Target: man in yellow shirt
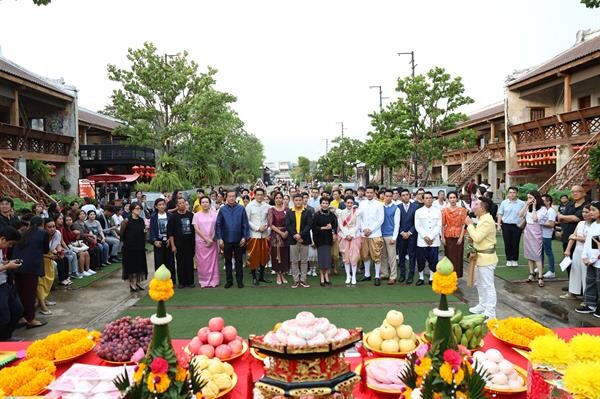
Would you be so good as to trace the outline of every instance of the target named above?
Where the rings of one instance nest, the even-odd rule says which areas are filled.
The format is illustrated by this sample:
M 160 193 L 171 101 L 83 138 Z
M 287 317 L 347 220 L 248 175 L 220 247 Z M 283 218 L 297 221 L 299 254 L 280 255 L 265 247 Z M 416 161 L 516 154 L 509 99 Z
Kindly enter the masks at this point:
M 468 309 L 472 313 L 483 314 L 489 318 L 496 318 L 496 306 L 497 300 L 494 282 L 494 271 L 498 262 L 498 258 L 496 252 L 496 226 L 493 218 L 489 212 L 493 204 L 490 198 L 485 197 L 481 197 L 479 203 L 475 206 L 473 210 L 479 220 L 476 226 L 471 218 L 467 217 L 465 221 L 469 235 L 477 252 L 477 257 L 475 271 L 475 283 L 478 293 L 479 301 L 477 305 Z

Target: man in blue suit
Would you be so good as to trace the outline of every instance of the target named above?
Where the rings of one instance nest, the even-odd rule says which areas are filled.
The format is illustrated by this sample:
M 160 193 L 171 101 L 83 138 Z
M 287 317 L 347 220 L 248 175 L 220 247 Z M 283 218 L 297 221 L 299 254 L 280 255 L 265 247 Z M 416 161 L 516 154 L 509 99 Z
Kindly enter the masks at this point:
M 399 257 L 398 266 L 399 274 L 398 283 L 406 281 L 409 285 L 413 283 L 413 277 L 415 270 L 417 239 L 417 234 L 414 223 L 416 210 L 421 206 L 416 202 L 410 202 L 411 195 L 409 189 L 402 189 L 401 194 L 401 203 L 397 206 L 400 210 L 400 225 L 397 243 L 397 249 Z M 409 258 L 409 272 L 407 277 L 405 266 L 405 260 L 407 253 Z

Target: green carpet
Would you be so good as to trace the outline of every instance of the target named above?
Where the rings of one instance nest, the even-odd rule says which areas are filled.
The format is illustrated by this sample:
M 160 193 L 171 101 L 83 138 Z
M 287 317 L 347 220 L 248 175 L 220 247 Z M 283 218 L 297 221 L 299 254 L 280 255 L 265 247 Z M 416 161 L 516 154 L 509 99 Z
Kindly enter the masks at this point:
M 508 281 L 517 281 L 527 279 L 529 271 L 527 264 L 529 262 L 524 258 L 523 249 L 523 236 L 521 239 L 519 253 L 519 267 L 506 267 L 506 259 L 504 249 L 505 249 L 504 242 L 500 233 L 497 237 L 497 252 L 499 260 L 498 266 L 494 274 L 498 277 Z M 556 279 L 567 279 L 568 277 L 566 272 L 561 271 L 559 264 L 563 257 L 562 242 L 553 239 L 552 246 L 554 256 Z M 548 261 L 546 256 L 544 256 L 544 272 L 548 271 Z
M 205 326 L 211 317 L 220 316 L 224 318 L 226 324 L 235 326 L 241 336 L 246 337 L 251 334 L 263 334 L 270 330 L 276 322 L 292 318 L 301 310 L 312 311 L 317 317 L 326 317 L 339 327 L 352 328 L 359 326 L 368 331 L 380 325 L 385 317 L 389 307 L 385 306 L 359 307 L 346 308 L 342 307 L 325 307 L 313 308 L 309 306 L 301 309 L 278 308 L 266 309 L 255 309 L 251 308 L 239 309 L 202 310 L 196 309 L 175 309 L 167 302 L 168 312 L 174 317 L 169 326 L 172 337 L 182 339 L 193 337 L 199 328 Z M 398 304 L 395 308 L 402 311 L 405 317 L 405 323 L 412 325 L 415 331 L 420 332 L 424 331 L 424 321 L 428 312 L 432 309 L 431 305 Z M 138 309 L 134 307 L 127 311 L 124 315 L 149 317 L 155 311 L 151 309 Z M 466 306 L 459 304 L 458 308 L 466 311 Z
M 104 279 L 110 276 L 114 272 L 121 269 L 122 265 L 121 263 L 114 263 L 108 266 L 104 266 L 100 271 L 97 271 L 95 275 L 85 277 L 81 279 L 73 278 L 72 279 L 73 284 L 68 289 L 78 289 L 82 288 L 87 287 L 96 282 Z

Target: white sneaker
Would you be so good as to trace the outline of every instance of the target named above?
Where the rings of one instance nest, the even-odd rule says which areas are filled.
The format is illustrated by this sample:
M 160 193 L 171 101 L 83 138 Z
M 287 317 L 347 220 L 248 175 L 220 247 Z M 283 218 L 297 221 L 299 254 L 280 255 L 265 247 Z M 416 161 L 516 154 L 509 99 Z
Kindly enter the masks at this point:
M 91 270 L 88 270 L 89 275 L 95 275 L 96 273 L 96 272 L 90 269 Z
M 554 272 L 548 271 L 542 276 L 546 279 L 552 279 L 556 278 L 556 276 Z
M 538 270 L 537 267 L 533 269 L 535 270 L 533 272 L 537 274 Z
M 469 308 L 469 312 L 475 314 L 480 314 L 484 313 L 485 310 L 484 307 L 478 304 L 479 305 L 477 305 L 473 307 Z
M 352 285 L 356 285 L 357 284 L 356 277 L 357 276 L 353 276 L 351 279 L 351 283 Z
M 346 278 L 345 283 L 346 285 L 351 283 L 351 277 L 348 275 Z

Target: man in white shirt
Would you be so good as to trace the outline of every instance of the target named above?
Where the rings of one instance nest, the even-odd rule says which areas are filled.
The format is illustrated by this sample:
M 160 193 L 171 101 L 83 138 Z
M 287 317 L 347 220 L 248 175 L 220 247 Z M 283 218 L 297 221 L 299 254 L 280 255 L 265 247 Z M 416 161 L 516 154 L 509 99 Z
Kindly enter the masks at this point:
M 313 211 L 317 211 L 320 207 L 320 198 L 319 191 L 318 187 L 312 187 L 310 191 L 310 197 L 307 204 Z
M 439 190 L 437 199 L 434 201 L 432 206 L 440 210 L 440 213 L 443 208 L 444 208 L 448 206 L 448 204 L 446 198 L 446 194 L 444 190 Z
M 270 251 L 268 239 L 269 235 L 268 212 L 270 205 L 264 200 L 265 196 L 264 188 L 258 187 L 255 191 L 254 199 L 246 207 L 246 212 L 248 217 L 250 233 L 250 237 L 248 241 L 248 262 L 251 272 L 254 285 L 258 285 L 259 281 L 267 283 L 272 282 L 266 279 L 264 270 L 267 263 L 269 261 Z M 256 271 L 257 267 L 259 270 L 259 275 L 257 279 Z
M 359 212 L 360 224 L 362 231 L 361 256 L 364 263 L 365 274 L 361 281 L 371 281 L 371 270 L 370 272 L 371 261 L 375 262 L 375 285 L 380 286 L 381 259 L 384 243 L 382 236 L 381 229 L 384 219 L 384 211 L 383 204 L 375 198 L 375 190 L 373 186 L 367 186 L 365 191 L 366 197 L 359 205 Z
M 417 243 L 417 259 L 419 278 L 416 284 L 418 286 L 424 284 L 424 273 L 425 263 L 428 262 L 429 272 L 429 284 L 431 285 L 438 260 L 442 219 L 441 211 L 432 206 L 433 202 L 433 197 L 431 192 L 428 191 L 423 194 L 424 205 L 415 212 L 415 227 L 418 234 Z
M 547 221 L 543 224 L 542 229 L 543 242 L 542 263 L 544 255 L 548 257 L 549 270 L 542 276 L 546 279 L 551 279 L 555 278 L 555 264 L 554 255 L 552 249 L 552 239 L 557 217 L 557 213 L 553 206 L 553 200 L 551 196 L 546 194 L 541 197 L 547 210 Z
M 397 275 L 396 250 L 396 241 L 399 232 L 400 218 L 400 209 L 393 202 L 393 194 L 391 189 L 386 189 L 384 195 L 384 221 L 381 228 L 384 241 L 384 247 L 382 259 L 382 278 L 389 277 L 388 285 L 393 285 L 396 283 Z

